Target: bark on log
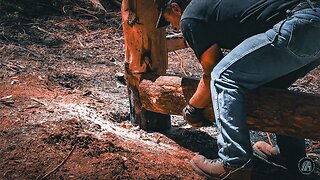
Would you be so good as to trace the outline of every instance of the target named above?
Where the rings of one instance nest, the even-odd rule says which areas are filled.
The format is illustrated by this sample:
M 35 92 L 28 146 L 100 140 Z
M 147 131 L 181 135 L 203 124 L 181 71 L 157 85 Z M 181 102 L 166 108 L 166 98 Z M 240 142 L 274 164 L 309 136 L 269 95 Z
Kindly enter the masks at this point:
M 320 140 L 320 96 L 293 92 L 287 90 L 269 89 L 262 89 L 249 94 L 247 98 L 247 104 L 248 114 L 247 123 L 250 129 L 277 133 L 279 134 L 297 137 L 304 137 L 316 140 Z M 142 106 L 147 110 L 164 114 L 170 114 L 181 115 L 181 111 L 195 91 L 199 80 L 193 79 L 183 78 L 176 76 L 168 76 L 162 76 L 146 78 L 140 83 L 139 93 L 140 95 Z M 206 117 L 214 122 L 212 104 L 206 110 Z

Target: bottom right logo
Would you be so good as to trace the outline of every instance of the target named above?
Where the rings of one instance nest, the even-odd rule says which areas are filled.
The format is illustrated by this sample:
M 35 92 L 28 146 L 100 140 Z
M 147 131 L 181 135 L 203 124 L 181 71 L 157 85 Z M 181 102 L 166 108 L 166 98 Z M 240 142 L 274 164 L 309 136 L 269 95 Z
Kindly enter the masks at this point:
M 320 158 L 319 154 L 313 153 L 308 153 L 307 157 L 301 158 L 298 164 L 298 167 L 300 171 L 303 175 L 307 175 L 308 177 L 313 178 L 313 177 L 318 180 L 320 180 Z
M 301 159 L 300 160 L 298 166 L 299 169 L 301 173 L 305 175 L 309 175 L 313 174 L 313 173 L 315 169 L 315 163 L 313 159 L 309 157 L 305 157 Z

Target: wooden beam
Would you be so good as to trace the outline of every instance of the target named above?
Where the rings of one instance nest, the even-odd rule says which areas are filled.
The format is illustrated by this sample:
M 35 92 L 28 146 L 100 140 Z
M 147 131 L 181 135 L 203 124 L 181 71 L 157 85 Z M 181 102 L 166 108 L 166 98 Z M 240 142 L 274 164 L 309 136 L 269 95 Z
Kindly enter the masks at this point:
M 250 129 L 277 133 L 279 134 L 298 137 L 304 137 L 316 140 L 320 140 L 320 96 L 275 89 L 261 89 L 248 95 L 247 102 L 248 114 L 247 123 Z M 167 76 L 162 76 L 147 78 L 143 79 L 140 84 L 140 92 L 141 103 L 144 108 L 150 111 L 157 112 L 164 114 L 170 114 L 181 115 L 182 110 L 196 89 L 197 85 L 199 81 L 196 79 L 183 78 L 176 76 L 165 75 Z M 206 117 L 214 122 L 212 104 L 206 110 Z
M 177 34 L 175 35 L 169 35 L 166 37 L 167 41 L 167 48 L 168 52 L 170 52 L 181 49 L 187 48 L 188 46 L 185 40 L 182 35 L 183 34 Z

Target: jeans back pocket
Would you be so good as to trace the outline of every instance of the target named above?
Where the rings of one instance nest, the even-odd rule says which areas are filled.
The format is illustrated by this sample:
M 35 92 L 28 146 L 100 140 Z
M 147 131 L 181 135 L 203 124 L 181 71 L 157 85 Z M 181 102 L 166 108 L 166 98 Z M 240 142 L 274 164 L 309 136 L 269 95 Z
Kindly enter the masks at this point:
M 307 57 L 305 58 L 312 57 L 320 57 L 320 20 L 314 21 L 316 20 L 309 20 L 297 18 L 296 19 L 293 26 L 290 38 L 288 44 L 288 49 L 294 54 L 299 57 Z

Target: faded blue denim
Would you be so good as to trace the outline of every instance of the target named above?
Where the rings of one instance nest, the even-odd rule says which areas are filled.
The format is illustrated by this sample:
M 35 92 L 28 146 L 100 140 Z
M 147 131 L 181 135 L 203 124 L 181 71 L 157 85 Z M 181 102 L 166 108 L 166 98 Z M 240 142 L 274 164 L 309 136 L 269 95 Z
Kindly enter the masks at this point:
M 271 29 L 264 33 L 259 34 L 249 38 L 235 48 L 218 63 L 211 73 L 211 87 L 212 99 L 217 125 L 220 131 L 218 138 L 219 156 L 225 166 L 234 167 L 239 167 L 252 158 L 252 149 L 247 125 L 245 121 L 246 117 L 245 95 L 250 91 L 267 84 L 271 84 L 275 80 L 282 78 L 283 84 L 278 87 L 290 85 L 295 80 L 313 68 L 318 66 L 320 61 L 320 8 L 313 9 L 308 8 L 295 12 L 285 20 L 277 24 Z

